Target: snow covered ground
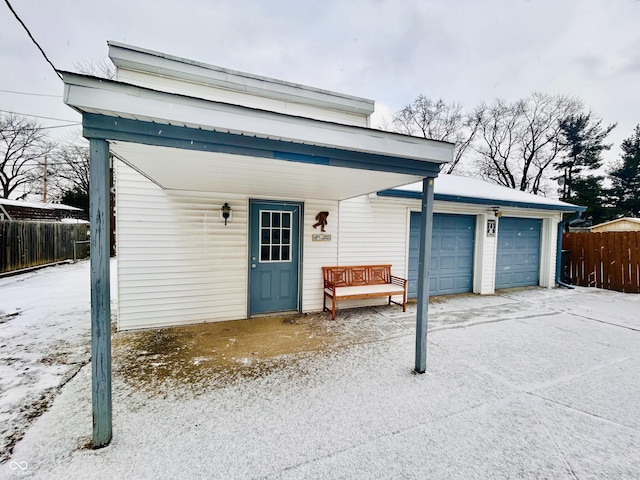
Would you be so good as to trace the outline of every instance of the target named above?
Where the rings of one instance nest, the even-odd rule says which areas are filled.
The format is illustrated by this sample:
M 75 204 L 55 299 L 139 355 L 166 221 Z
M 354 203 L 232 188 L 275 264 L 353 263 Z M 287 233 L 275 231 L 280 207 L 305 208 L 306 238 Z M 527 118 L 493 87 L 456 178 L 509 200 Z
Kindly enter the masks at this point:
M 62 385 L 71 379 L 90 359 L 89 278 L 88 262 L 81 262 L 73 265 L 62 265 L 0 279 L 0 462 L 6 461 L 11 452 L 13 444 L 20 439 L 34 418 L 46 410 Z
M 487 479 L 492 478 L 639 479 L 640 471 L 640 296 L 592 289 L 533 289 L 504 292 L 491 297 L 463 296 L 439 299 L 430 306 L 428 372 L 422 376 L 413 373 L 415 305 L 404 315 L 396 307 L 342 312 L 329 328 L 357 332 L 350 340 L 323 351 L 282 355 L 276 367 L 257 375 L 230 377 L 227 382 L 173 378 L 150 389 L 131 382 L 115 351 L 113 388 L 114 438 L 109 447 L 91 451 L 91 382 L 88 362 L 88 263 L 78 263 L 0 280 L 0 386 L 2 421 L 27 431 L 0 468 L 0 478 L 212 478 L 229 479 L 374 478 Z M 32 402 L 48 391 L 56 394 L 48 409 L 31 423 L 17 405 L 20 398 Z

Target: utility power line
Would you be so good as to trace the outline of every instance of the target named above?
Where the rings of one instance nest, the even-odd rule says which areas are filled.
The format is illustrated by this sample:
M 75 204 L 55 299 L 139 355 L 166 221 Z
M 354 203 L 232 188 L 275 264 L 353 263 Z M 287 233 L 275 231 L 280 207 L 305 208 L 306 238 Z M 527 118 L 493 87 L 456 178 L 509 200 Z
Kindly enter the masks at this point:
M 76 122 L 72 120 L 52 117 L 42 116 L 31 114 L 24 113 L 5 110 L 0 109 L 0 112 L 11 114 L 20 115 L 38 118 L 52 120 L 67 122 L 79 124 L 82 122 Z
M 49 64 L 52 68 L 58 77 L 62 80 L 63 78 L 59 71 L 53 64 L 46 54 L 42 48 L 35 39 L 28 28 L 15 11 L 9 1 L 10 0 L 5 0 L 6 4 L 14 16 L 25 30 L 31 40 L 39 50 L 45 59 Z
M 69 127 L 73 126 L 77 126 L 81 123 L 76 122 L 76 123 L 65 124 L 61 125 L 49 126 L 38 127 L 39 130 L 51 129 Z M 1 131 L 6 132 L 15 133 L 20 132 L 22 131 L 20 130 L 10 129 L 6 129 Z
M 62 98 L 62 95 L 41 94 L 39 93 L 22 92 L 9 90 L 0 89 L 0 92 L 13 94 L 22 95 L 32 96 L 45 97 Z

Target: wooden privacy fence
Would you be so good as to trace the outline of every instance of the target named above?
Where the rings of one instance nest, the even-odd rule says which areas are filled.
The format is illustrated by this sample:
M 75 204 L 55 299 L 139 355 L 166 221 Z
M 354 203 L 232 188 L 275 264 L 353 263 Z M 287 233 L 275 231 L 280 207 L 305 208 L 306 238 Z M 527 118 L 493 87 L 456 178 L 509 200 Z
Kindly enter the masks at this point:
M 570 251 L 566 275 L 570 277 L 573 284 L 583 286 L 588 286 L 630 293 L 640 293 L 640 232 L 604 232 L 600 233 L 582 232 L 564 233 L 562 248 Z
M 74 242 L 88 240 L 87 225 L 81 224 L 69 224 L 54 222 L 9 221 L 0 220 L 0 273 L 12 271 L 65 260 L 74 258 Z M 77 245 L 78 258 L 85 258 L 88 253 L 88 246 L 85 242 Z

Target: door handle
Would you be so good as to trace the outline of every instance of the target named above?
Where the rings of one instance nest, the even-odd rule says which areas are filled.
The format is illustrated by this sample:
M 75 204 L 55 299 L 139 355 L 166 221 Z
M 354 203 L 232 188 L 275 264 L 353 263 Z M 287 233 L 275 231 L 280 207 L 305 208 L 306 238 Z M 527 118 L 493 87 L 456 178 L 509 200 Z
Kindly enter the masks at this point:
M 256 264 L 254 263 L 252 263 L 251 266 L 252 269 L 255 269 L 256 268 Z

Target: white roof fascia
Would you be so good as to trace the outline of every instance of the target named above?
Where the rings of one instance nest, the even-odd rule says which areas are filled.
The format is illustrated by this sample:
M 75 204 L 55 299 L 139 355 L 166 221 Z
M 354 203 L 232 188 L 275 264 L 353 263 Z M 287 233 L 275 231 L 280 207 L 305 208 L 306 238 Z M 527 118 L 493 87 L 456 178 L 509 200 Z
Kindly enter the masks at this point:
M 228 69 L 154 51 L 109 41 L 109 55 L 114 64 L 119 68 L 143 72 L 227 89 L 279 100 L 322 107 L 367 116 L 374 112 L 375 102 L 371 100 L 271 78 Z
M 175 94 L 166 93 L 128 84 L 66 72 L 62 72 L 65 84 L 64 102 L 79 111 L 159 123 L 232 133 L 292 142 L 436 163 L 452 162 L 453 144 L 362 127 L 353 126 L 288 115 Z

